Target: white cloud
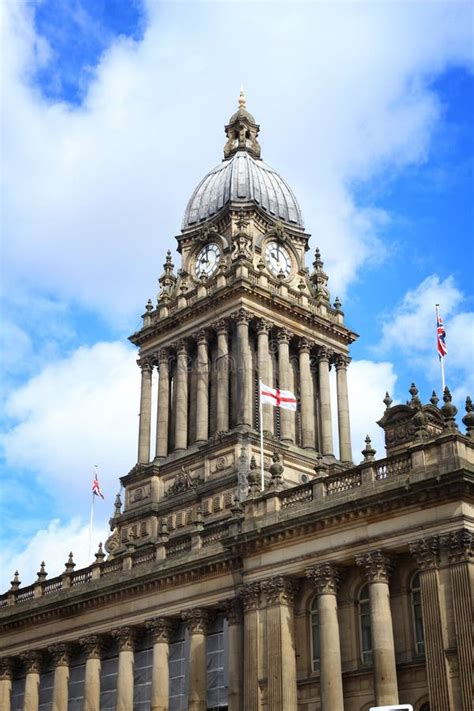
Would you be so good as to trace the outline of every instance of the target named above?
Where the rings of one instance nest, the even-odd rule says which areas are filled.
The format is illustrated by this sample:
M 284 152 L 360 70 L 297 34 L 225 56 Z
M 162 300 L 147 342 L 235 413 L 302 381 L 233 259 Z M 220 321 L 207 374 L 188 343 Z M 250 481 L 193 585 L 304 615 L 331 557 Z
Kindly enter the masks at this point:
M 315 234 L 330 272 L 332 292 L 342 296 L 367 261 L 381 256 L 380 230 L 390 217 L 371 206 L 358 205 L 351 191 L 352 180 L 373 176 L 382 170 L 397 169 L 424 159 L 441 109 L 428 84 L 434 74 L 453 62 L 471 62 L 469 4 L 451 3 L 345 4 L 318 3 L 278 5 L 278 12 L 266 3 L 252 5 L 252 21 L 245 26 L 245 45 L 253 51 L 242 51 L 241 23 L 229 21 L 229 14 L 245 10 L 225 3 L 191 3 L 185 14 L 178 4 L 150 4 L 148 25 L 142 42 L 118 38 L 102 56 L 82 106 L 74 107 L 45 100 L 27 84 L 38 64 L 45 64 L 52 56 L 45 40 L 36 36 L 31 25 L 31 7 L 23 3 L 2 3 L 8 61 L 4 77 L 4 229 L 9 238 L 5 252 L 12 280 L 27 279 L 67 300 L 96 310 L 112 321 L 124 325 L 152 293 L 164 253 L 178 229 L 185 201 L 202 174 L 220 160 L 223 139 L 222 126 L 232 109 L 241 80 L 248 90 L 249 107 L 261 122 L 263 155 L 289 179 L 302 203 L 308 227 Z M 231 69 L 221 57 L 232 57 Z

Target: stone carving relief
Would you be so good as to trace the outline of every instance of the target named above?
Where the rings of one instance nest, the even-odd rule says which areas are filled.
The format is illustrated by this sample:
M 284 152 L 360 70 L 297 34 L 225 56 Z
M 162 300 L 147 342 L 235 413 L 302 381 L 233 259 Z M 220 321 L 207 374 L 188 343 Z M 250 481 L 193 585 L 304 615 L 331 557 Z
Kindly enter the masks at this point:
M 169 488 L 165 494 L 165 497 L 176 495 L 184 492 L 190 489 L 196 489 L 203 480 L 199 477 L 192 477 L 188 471 L 183 466 L 176 476 L 173 485 Z

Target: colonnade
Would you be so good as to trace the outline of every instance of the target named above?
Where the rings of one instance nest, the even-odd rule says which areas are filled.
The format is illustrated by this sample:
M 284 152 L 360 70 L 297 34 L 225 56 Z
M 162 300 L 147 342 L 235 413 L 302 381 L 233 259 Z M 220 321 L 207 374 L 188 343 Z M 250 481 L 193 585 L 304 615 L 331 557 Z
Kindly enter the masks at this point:
M 299 414 L 281 408 L 278 426 L 275 426 L 274 407 L 263 407 L 263 429 L 287 443 L 318 451 L 325 455 L 334 455 L 329 370 L 334 365 L 336 371 L 337 411 L 340 461 L 348 462 L 352 460 L 347 379 L 347 367 L 350 361 L 346 354 L 334 352 L 305 338 L 296 337 L 289 330 L 276 327 L 265 319 L 257 318 L 245 309 L 241 309 L 228 318 L 220 320 L 190 336 L 138 360 L 141 370 L 141 389 L 138 458 L 139 463 L 148 463 L 151 457 L 152 375 L 154 368 L 158 369 L 157 415 L 154 457 L 163 459 L 172 451 L 185 450 L 190 444 L 204 442 L 216 432 L 225 432 L 234 427 L 259 428 L 257 390 L 259 378 L 267 385 L 293 391 L 298 396 Z

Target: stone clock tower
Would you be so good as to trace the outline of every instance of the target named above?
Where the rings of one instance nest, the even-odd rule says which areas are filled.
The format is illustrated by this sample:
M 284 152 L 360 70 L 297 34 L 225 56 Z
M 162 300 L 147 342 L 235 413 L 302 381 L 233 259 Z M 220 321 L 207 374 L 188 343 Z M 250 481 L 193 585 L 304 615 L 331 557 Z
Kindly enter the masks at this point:
M 148 302 L 141 329 L 129 338 L 139 349 L 139 365 L 142 373 L 138 455 L 137 465 L 122 480 L 126 491 L 125 510 L 113 519 L 114 534 L 106 545 L 112 555 L 130 543 L 141 544 L 155 540 L 163 526 L 168 534 L 194 525 L 196 516 L 211 520 L 225 515 L 251 483 L 257 488 L 257 470 L 260 466 L 259 431 L 263 428 L 267 486 L 283 488 L 308 481 L 315 473 L 315 464 L 336 472 L 352 462 L 347 385 L 348 346 L 357 336 L 345 326 L 339 299 L 331 304 L 322 260 L 317 249 L 311 273 L 304 264 L 309 240 L 295 196 L 283 178 L 261 159 L 258 124 L 247 110 L 242 92 L 238 108 L 225 128 L 224 160 L 203 178 L 189 200 L 177 241 L 180 264 L 176 272 L 170 251 L 166 256 L 157 303 Z M 264 405 L 263 422 L 259 421 L 258 378 L 268 385 L 293 391 L 298 399 L 297 413 Z M 339 452 L 333 450 L 332 408 L 337 407 Z M 329 369 L 336 368 L 337 404 L 330 401 Z M 184 494 L 191 506 L 175 511 L 177 493 Z M 152 400 L 157 397 L 157 422 L 152 422 Z

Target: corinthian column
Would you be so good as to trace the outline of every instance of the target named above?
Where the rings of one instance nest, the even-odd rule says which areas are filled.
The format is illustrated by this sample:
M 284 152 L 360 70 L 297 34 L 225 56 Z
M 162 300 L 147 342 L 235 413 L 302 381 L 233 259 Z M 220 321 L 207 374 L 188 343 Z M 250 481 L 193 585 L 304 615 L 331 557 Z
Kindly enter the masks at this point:
M 350 427 L 349 406 L 347 382 L 347 367 L 351 359 L 339 353 L 335 360 L 336 370 L 337 403 L 338 411 L 338 424 L 339 440 L 340 460 L 344 462 L 352 462 L 352 452 Z
M 21 655 L 21 658 L 25 665 L 26 669 L 26 674 L 23 711 L 38 711 L 39 703 L 39 690 L 41 666 L 41 657 L 39 651 L 28 651 Z
M 314 406 L 314 402 L 313 383 L 310 362 L 310 352 L 311 344 L 305 339 L 301 339 L 299 343 L 299 359 L 300 381 L 301 422 L 302 448 L 315 449 Z
M 228 324 L 226 320 L 220 320 L 215 326 L 217 333 L 217 420 L 216 428 L 218 432 L 227 432 L 229 429 L 229 357 L 228 334 Z
M 237 392 L 238 396 L 237 419 L 237 424 L 252 427 L 253 421 L 252 413 L 253 411 L 253 397 L 252 368 L 249 337 L 249 328 L 250 314 L 242 307 L 235 316 L 237 333 Z
M 168 349 L 162 349 L 159 354 L 159 375 L 158 394 L 157 413 L 156 444 L 155 453 L 156 457 L 166 457 L 168 453 L 169 425 L 170 393 L 169 353 Z
M 112 636 L 117 639 L 119 652 L 118 667 L 117 692 L 116 711 L 133 711 L 134 674 L 133 676 L 134 662 L 134 653 L 135 629 L 128 627 L 123 627 L 112 632 Z
M 52 656 L 54 667 L 54 677 L 53 698 L 52 711 L 67 711 L 68 705 L 68 693 L 69 671 L 70 651 L 68 645 L 64 644 L 57 644 L 50 647 L 48 650 Z
M 269 332 L 271 324 L 264 319 L 260 319 L 257 324 L 258 344 L 257 360 L 258 366 L 258 378 L 266 385 L 271 387 L 273 384 L 273 380 L 271 372 L 271 361 L 269 349 Z M 263 430 L 268 432 L 273 433 L 274 428 L 273 407 L 262 407 L 263 413 Z
M 141 387 L 140 404 L 139 427 L 138 460 L 139 463 L 148 463 L 150 459 L 151 412 L 152 371 L 152 365 L 150 359 L 144 359 L 139 361 L 141 369 Z
M 183 619 L 190 633 L 189 664 L 188 691 L 188 711 L 206 711 L 207 707 L 206 639 L 208 619 L 208 614 L 206 610 L 198 609 L 193 609 L 183 613 Z
M 369 587 L 369 593 L 373 655 L 375 699 L 377 705 L 398 704 L 398 694 L 393 629 L 390 602 L 389 586 L 390 558 L 379 549 L 356 557 L 356 563 L 365 568 Z
M 228 711 L 242 711 L 242 706 L 243 696 L 242 691 L 243 651 L 243 637 L 241 603 L 238 599 L 228 600 L 225 606 L 225 611 L 228 624 L 228 690 Z
M 291 335 L 289 331 L 282 329 L 277 333 L 278 347 L 279 388 L 283 390 L 291 390 L 292 380 L 290 371 L 289 346 L 289 342 Z M 294 442 L 295 438 L 295 413 L 285 408 L 280 408 L 281 440 L 287 442 Z
M 12 676 L 12 659 L 4 657 L 0 659 L 0 709 L 4 709 L 6 711 L 10 711 L 11 707 Z
M 187 347 L 185 341 L 180 341 L 177 346 L 177 358 L 175 382 L 176 386 L 175 443 L 175 450 L 186 450 L 188 441 L 188 362 Z
M 439 561 L 439 540 L 437 535 L 420 539 L 408 546 L 420 568 L 420 582 L 426 662 L 430 707 L 430 711 L 445 711 L 453 708 L 451 683 L 445 651 L 446 647 L 441 614 L 438 567 Z
M 85 675 L 84 696 L 84 711 L 100 711 L 100 683 L 101 661 L 101 638 L 97 635 L 90 635 L 78 640 L 85 651 L 86 655 Z
M 344 705 L 342 679 L 339 627 L 337 612 L 337 601 L 336 597 L 338 578 L 338 572 L 336 566 L 332 563 L 324 563 L 314 567 L 307 571 L 307 576 L 312 582 L 316 590 L 318 603 L 318 617 L 320 644 L 320 690 L 322 711 L 343 711 Z
M 296 666 L 293 611 L 293 604 L 296 588 L 293 582 L 281 576 L 277 576 L 262 582 L 262 589 L 265 594 L 267 607 L 266 615 L 267 629 L 267 654 L 268 708 L 274 711 L 294 711 L 297 707 Z
M 318 355 L 319 383 L 320 408 L 321 428 L 321 449 L 323 455 L 333 455 L 333 450 L 332 421 L 330 392 L 329 375 L 329 360 L 330 356 L 328 352 L 325 348 L 320 348 Z
M 244 697 L 244 711 L 260 711 L 261 707 L 259 684 L 259 611 L 260 583 L 255 582 L 246 584 L 240 589 L 239 594 L 242 600 L 244 613 L 244 653 L 243 657 L 244 665 L 244 683 L 243 687 Z
M 151 711 L 168 711 L 169 705 L 169 639 L 173 624 L 172 619 L 162 618 L 157 618 L 147 622 L 146 627 L 152 631 L 153 643 L 152 691 L 151 706 Z
M 209 420 L 209 376 L 208 345 L 206 331 L 200 330 L 195 337 L 197 345 L 197 360 L 196 375 L 197 379 L 196 388 L 196 442 L 204 442 L 208 440 Z

